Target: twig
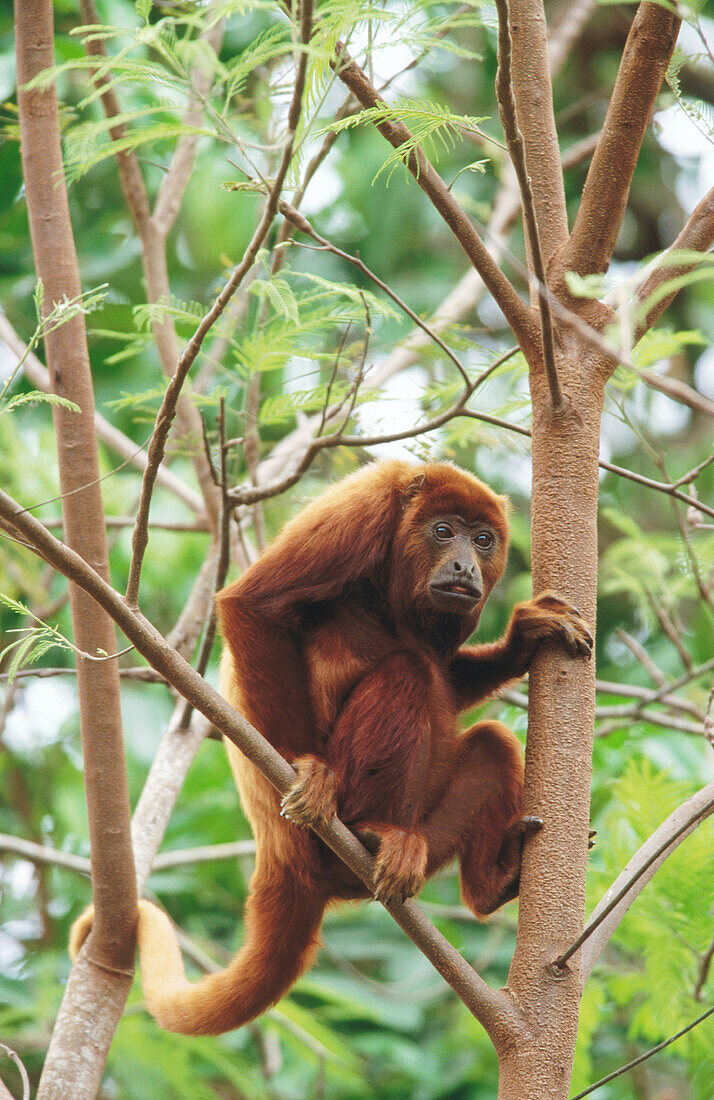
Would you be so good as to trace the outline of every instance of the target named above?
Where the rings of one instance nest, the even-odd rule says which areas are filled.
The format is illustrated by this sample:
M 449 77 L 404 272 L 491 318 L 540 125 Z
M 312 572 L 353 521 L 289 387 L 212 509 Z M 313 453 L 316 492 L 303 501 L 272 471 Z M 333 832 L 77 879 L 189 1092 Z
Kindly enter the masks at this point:
M 218 418 L 220 467 L 218 477 L 218 482 L 221 493 L 221 512 L 220 516 L 218 552 L 212 588 L 212 597 L 224 586 L 230 562 L 231 505 L 228 498 L 227 475 L 227 453 L 225 423 L 225 398 L 221 395 Z M 205 675 L 215 639 L 217 622 L 214 598 L 210 602 L 210 610 L 196 665 L 196 669 L 201 676 Z M 179 718 L 179 726 L 184 729 L 189 727 L 193 708 L 187 702 Z
M 618 628 L 616 632 L 619 639 L 623 642 L 645 669 L 653 680 L 661 687 L 668 686 L 668 680 L 650 657 L 645 648 L 633 637 L 622 628 Z
M 420 425 L 397 432 L 372 436 L 348 436 L 339 431 L 331 435 L 314 438 L 290 473 L 278 478 L 256 490 L 243 486 L 231 490 L 229 495 L 234 504 L 249 504 L 258 496 L 264 500 L 279 495 L 297 483 L 320 451 L 340 446 L 368 447 L 415 437 L 437 429 L 456 416 L 466 416 L 492 423 L 529 436 L 530 432 L 506 421 L 465 408 L 465 403 L 478 386 L 499 366 L 519 350 L 516 346 L 504 354 L 464 389 L 456 402 L 443 413 Z
M 176 867 L 230 859 L 242 858 L 255 855 L 256 847 L 254 839 L 164 852 L 156 855 L 151 866 L 151 871 L 162 871 Z M 88 876 L 91 874 L 91 862 L 89 858 L 62 851 L 49 845 L 40 844 L 7 834 L 0 833 L 0 850 L 11 853 L 30 862 L 55 866 Z
M 17 1068 L 22 1080 L 23 1092 L 23 1096 L 22 1100 L 30 1100 L 30 1083 L 28 1074 L 22 1061 L 15 1051 L 0 1041 L 0 1049 L 13 1061 Z
M 581 961 L 583 981 L 587 979 L 602 951 L 632 903 L 660 866 L 683 840 L 714 810 L 714 784 L 709 784 L 685 801 L 666 819 L 633 856 L 592 913 L 590 920 L 580 939 L 555 965 L 559 965 L 584 943 Z
M 468 386 L 470 382 L 469 377 L 459 359 L 432 327 L 415 313 L 404 301 L 357 256 L 346 252 L 319 234 L 304 215 L 288 202 L 281 200 L 279 204 L 280 212 L 293 223 L 296 228 L 314 240 L 321 248 L 341 258 L 355 266 L 382 290 L 433 342 L 437 344 L 441 349 L 456 366 Z
M 0 337 L 14 355 L 19 359 L 24 357 L 23 371 L 32 384 L 44 392 L 51 393 L 51 384 L 49 372 L 33 352 L 28 352 L 27 347 L 17 334 L 5 315 L 0 311 Z M 97 434 L 100 440 L 141 472 L 146 468 L 147 456 L 143 448 L 137 447 L 136 443 L 117 429 L 95 410 L 94 417 Z M 187 485 L 162 463 L 158 472 L 157 479 L 160 484 L 179 498 L 199 517 L 200 522 L 205 515 L 205 506 L 202 497 Z
M 211 531 L 206 518 L 202 520 L 192 521 L 168 520 L 156 520 L 149 523 L 150 529 L 163 530 L 172 532 L 189 533 L 207 533 Z M 105 517 L 106 527 L 121 529 L 134 526 L 135 520 L 133 516 L 109 515 Z M 61 516 L 49 517 L 44 520 L 46 526 L 50 528 L 61 528 L 64 524 Z
M 667 1047 L 714 1013 L 714 1006 L 669 1038 L 646 1052 L 595 1083 L 575 1096 L 570 1100 L 581 1100 L 608 1082 L 618 1077 Z
M 298 60 L 294 91 L 288 114 L 286 138 L 280 165 L 266 201 L 261 218 L 241 261 L 201 322 L 183 352 L 165 393 L 149 446 L 149 460 L 142 484 L 142 491 L 132 543 L 132 556 L 125 599 L 130 607 L 138 606 L 137 602 L 142 562 L 148 540 L 147 523 L 156 470 L 163 457 L 166 441 L 183 383 L 199 352 L 205 336 L 222 312 L 250 269 L 271 225 L 276 212 L 281 191 L 289 168 L 301 107 L 307 64 L 307 51 L 312 25 L 312 0 L 303 0 L 301 15 L 301 49 Z
M 552 317 L 546 292 L 547 288 L 545 268 L 542 254 L 532 186 L 527 166 L 524 139 L 519 127 L 511 75 L 511 42 L 508 0 L 495 0 L 498 17 L 498 66 L 496 80 L 496 90 L 499 113 L 512 161 L 519 183 L 525 224 L 535 279 L 541 322 L 542 355 L 553 408 L 560 408 L 564 403 L 556 366 Z
M 29 669 L 21 669 L 14 673 L 11 679 L 35 678 L 39 679 L 56 677 L 61 675 L 76 676 L 78 671 L 73 667 L 41 667 Z M 152 683 L 166 683 L 165 678 L 149 667 L 119 669 L 119 678 L 134 679 L 140 681 Z M 0 673 L 0 682 L 10 679 L 10 673 Z
M 712 961 L 714 958 L 714 940 L 713 938 L 705 953 L 701 957 L 697 982 L 693 995 L 695 1000 L 701 1001 L 704 987 L 707 981 Z
M 408 169 L 452 231 L 503 312 L 517 339 L 523 348 L 532 349 L 537 345 L 537 335 L 532 314 L 493 259 L 464 212 L 403 123 L 391 118 L 377 124 L 377 128 L 394 148 L 409 147 L 403 158 Z M 336 59 L 333 63 L 340 78 L 366 109 L 386 105 L 363 71 L 348 54 L 342 43 L 338 43 Z

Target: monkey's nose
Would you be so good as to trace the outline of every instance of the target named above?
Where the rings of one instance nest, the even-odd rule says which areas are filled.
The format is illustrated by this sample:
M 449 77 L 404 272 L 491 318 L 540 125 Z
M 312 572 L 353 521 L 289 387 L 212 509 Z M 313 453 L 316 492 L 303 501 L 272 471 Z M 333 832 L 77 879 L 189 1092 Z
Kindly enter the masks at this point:
M 453 561 L 453 568 L 456 573 L 463 573 L 467 576 L 472 577 L 474 576 L 474 564 L 464 564 L 458 561 Z

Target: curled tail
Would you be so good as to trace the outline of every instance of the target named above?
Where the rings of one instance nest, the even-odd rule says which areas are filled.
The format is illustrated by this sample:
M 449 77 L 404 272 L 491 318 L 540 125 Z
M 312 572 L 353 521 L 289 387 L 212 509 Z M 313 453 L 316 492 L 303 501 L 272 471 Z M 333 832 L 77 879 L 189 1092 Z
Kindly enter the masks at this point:
M 311 892 L 286 869 L 273 867 L 269 872 L 259 869 L 254 876 L 245 912 L 245 942 L 225 970 L 206 976 L 193 985 L 187 980 L 175 931 L 168 917 L 159 909 L 145 900 L 140 902 L 137 933 L 144 994 L 148 1009 L 163 1028 L 184 1034 L 217 1034 L 239 1027 L 254 1018 L 280 999 L 310 964 L 318 944 L 318 936 L 326 901 L 324 895 Z

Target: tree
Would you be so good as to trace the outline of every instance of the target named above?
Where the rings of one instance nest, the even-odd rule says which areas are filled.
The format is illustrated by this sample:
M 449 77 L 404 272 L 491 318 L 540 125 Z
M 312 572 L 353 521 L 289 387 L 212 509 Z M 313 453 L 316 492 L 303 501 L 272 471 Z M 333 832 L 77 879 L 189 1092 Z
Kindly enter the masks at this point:
M 692 733 L 711 731 L 696 684 L 713 663 L 700 656 L 714 609 L 706 558 L 713 509 L 691 487 L 711 483 L 711 461 L 700 443 L 675 479 L 623 401 L 620 411 L 660 470 L 657 479 L 600 461 L 600 425 L 607 394 L 647 386 L 684 404 L 694 429 L 714 414 L 707 394 L 650 366 L 684 358 L 698 336 L 653 328 L 681 289 L 710 296 L 708 251 L 714 242 L 714 191 L 702 197 L 669 243 L 647 238 L 634 257 L 658 256 L 611 287 L 607 281 L 638 163 L 656 162 L 657 147 L 642 149 L 664 78 L 691 115 L 679 84 L 692 74 L 674 52 L 681 17 L 672 7 L 642 2 L 631 22 L 597 134 L 590 139 L 577 113 L 562 125 L 562 139 L 581 138 L 561 155 L 551 80 L 581 40 L 594 5 L 568 4 L 547 29 L 542 3 L 498 0 L 495 36 L 483 28 L 478 10 L 419 6 L 362 13 L 342 6 L 222 6 L 185 14 L 140 5 L 132 36 L 81 0 L 83 50 L 66 49 L 66 62 L 52 66 L 52 9 L 47 0 L 17 5 L 18 107 L 28 212 L 38 278 L 39 326 L 22 363 L 32 384 L 53 393 L 65 542 L 24 507 L 29 491 L 15 473 L 19 494 L 0 491 L 0 520 L 4 533 L 69 580 L 97 921 L 88 950 L 72 972 L 37 1095 L 95 1096 L 130 983 L 135 880 L 142 892 L 183 777 L 210 724 L 237 743 L 283 791 L 293 770 L 218 696 L 204 677 L 213 649 L 212 595 L 225 578 L 229 557 L 244 566 L 284 512 L 267 504 L 328 467 L 344 466 L 355 451 L 440 430 L 439 444 L 466 462 L 483 461 L 483 442 L 463 431 L 472 421 L 531 436 L 533 590 L 556 588 L 595 623 L 598 570 L 597 522 L 601 466 L 671 504 L 688 571 L 673 601 L 659 604 L 670 562 L 611 498 L 608 515 L 617 552 L 604 554 L 606 584 L 655 622 L 685 670 L 677 679 L 663 675 L 634 638 L 625 642 L 655 677 L 655 686 L 599 684 L 634 703 L 604 716 L 610 723 L 641 717 Z M 584 982 L 637 895 L 679 843 L 714 810 L 712 784 L 688 795 L 642 846 L 613 888 L 616 905 L 598 905 L 583 938 L 596 688 L 595 667 L 543 651 L 528 677 L 527 808 L 547 824 L 525 847 L 517 935 L 506 987 L 497 992 L 470 967 L 412 901 L 388 909 L 485 1027 L 499 1060 L 499 1097 L 568 1096 Z M 130 549 L 112 568 L 128 575 L 125 598 L 109 582 L 94 430 L 112 447 L 107 425 L 94 416 L 84 317 L 98 307 L 108 322 L 93 337 L 99 363 L 113 340 L 130 366 L 128 385 L 144 392 L 115 406 L 117 416 L 149 406 L 154 422 L 144 454 L 122 440 L 125 458 L 144 469 Z M 81 292 L 61 171 L 60 117 L 53 91 L 62 80 L 76 114 L 65 134 L 65 174 L 75 189 L 119 180 L 140 252 L 146 302 L 136 292 L 137 273 L 111 271 L 109 297 L 101 304 Z M 211 544 L 183 612 L 166 639 L 139 611 L 154 488 L 160 481 L 189 505 Z M 121 671 L 112 622 L 175 693 L 175 709 L 136 809 L 131 830 L 118 691 Z M 309 181 L 346 141 L 346 193 L 364 190 L 376 170 L 383 210 L 398 222 L 388 259 L 376 233 L 355 253 L 344 247 L 351 229 L 317 227 L 302 207 Z M 424 98 L 396 98 L 372 73 L 386 39 L 401 35 L 411 47 L 406 72 L 444 55 L 476 78 L 484 100 L 497 53 L 496 100 L 506 146 L 494 141 L 494 123 L 456 111 L 473 105 L 437 63 Z M 381 386 L 421 356 L 430 379 L 418 427 L 368 433 Z M 423 221 L 435 240 L 455 242 L 447 262 L 423 268 L 428 279 L 451 281 L 464 253 L 471 267 L 439 308 L 418 280 L 420 258 L 409 254 L 409 234 Z M 229 244 L 239 254 L 215 295 L 216 267 L 199 261 L 207 195 L 240 223 Z M 38 600 L 30 611 L 11 597 L 36 626 L 7 656 L 10 674 L 59 640 Z M 319 834 L 369 883 L 370 859 L 348 830 L 336 825 Z M 522 372 L 529 377 L 530 424 L 501 415 L 515 399 Z M 189 487 L 166 464 L 171 429 L 197 487 Z M 457 327 L 488 291 L 486 336 Z M 624 561 L 637 545 L 653 576 L 627 582 Z M 473 397 L 498 369 L 503 379 L 487 413 Z M 219 195 L 219 145 L 240 176 Z M 587 67 L 562 79 L 570 94 L 600 75 Z M 168 383 L 146 392 L 153 347 Z M 169 236 L 183 201 L 194 209 L 182 224 L 193 239 Z M 311 362 L 315 381 L 301 389 L 294 381 L 303 360 Z M 501 169 L 468 162 L 467 139 Z M 523 239 L 505 251 L 507 234 L 522 211 Z M 32 349 L 43 338 L 50 385 Z M 492 203 L 491 225 L 479 227 L 480 204 Z M 704 950 L 698 992 L 706 985 L 711 952 Z M 563 174 L 589 162 L 583 185 Z M 404 315 L 417 327 L 406 339 L 397 324 Z M 504 321 L 519 347 L 505 351 Z M 267 89 L 276 99 L 272 114 L 263 109 Z M 439 173 L 427 154 L 442 147 Z M 411 277 L 399 272 L 403 252 Z

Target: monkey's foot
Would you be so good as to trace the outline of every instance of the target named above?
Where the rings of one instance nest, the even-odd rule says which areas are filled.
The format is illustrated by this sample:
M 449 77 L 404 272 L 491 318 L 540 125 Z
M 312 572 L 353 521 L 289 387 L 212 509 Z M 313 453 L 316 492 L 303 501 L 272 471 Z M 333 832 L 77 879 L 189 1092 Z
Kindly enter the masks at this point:
M 402 901 L 419 893 L 425 881 L 428 853 L 427 842 L 421 834 L 393 826 L 370 826 L 381 838 L 375 861 L 375 884 L 374 895 L 377 900 L 384 902 Z
M 308 827 L 315 824 L 322 825 L 326 824 L 337 814 L 337 797 L 340 781 L 338 776 L 327 764 L 312 756 L 300 757 L 293 762 L 297 775 L 295 782 L 282 800 L 280 814 L 299 827 Z
M 73 923 L 70 930 L 68 949 L 71 960 L 74 961 L 88 936 L 91 930 L 94 918 L 94 906 L 90 905 L 84 911 Z
M 513 631 L 525 642 L 533 645 L 534 649 L 539 642 L 549 640 L 561 642 L 572 657 L 588 657 L 592 654 L 593 638 L 588 626 L 577 609 L 553 592 L 547 591 L 527 602 L 519 605 L 514 610 Z

